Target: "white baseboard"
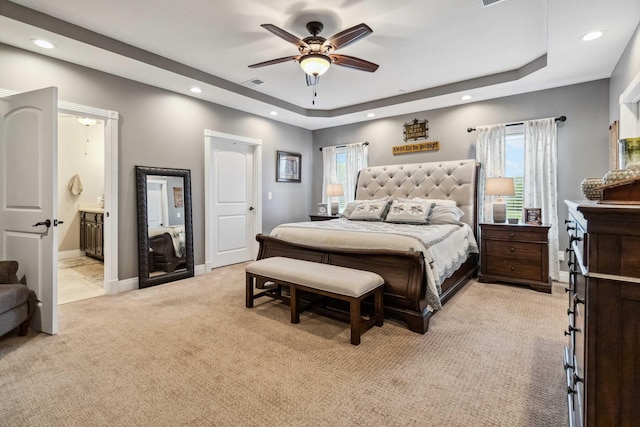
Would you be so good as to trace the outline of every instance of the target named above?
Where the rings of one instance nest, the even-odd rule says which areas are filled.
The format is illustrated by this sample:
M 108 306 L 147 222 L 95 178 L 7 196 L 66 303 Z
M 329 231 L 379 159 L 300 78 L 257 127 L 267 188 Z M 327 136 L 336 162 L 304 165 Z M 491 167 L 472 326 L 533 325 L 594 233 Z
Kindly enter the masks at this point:
M 84 256 L 85 252 L 79 249 L 74 250 L 64 251 L 59 251 L 58 254 L 58 258 L 59 260 L 64 259 L 74 258 Z
M 139 277 L 132 277 L 134 278 L 125 279 L 113 282 L 107 285 L 107 294 L 111 295 L 116 293 L 139 289 Z M 206 273 L 205 265 L 204 264 L 200 265 L 196 265 L 194 268 L 194 275 L 196 276 L 201 275 Z
M 560 271 L 559 274 L 559 281 L 561 282 L 568 283 L 569 281 L 569 272 L 567 271 Z

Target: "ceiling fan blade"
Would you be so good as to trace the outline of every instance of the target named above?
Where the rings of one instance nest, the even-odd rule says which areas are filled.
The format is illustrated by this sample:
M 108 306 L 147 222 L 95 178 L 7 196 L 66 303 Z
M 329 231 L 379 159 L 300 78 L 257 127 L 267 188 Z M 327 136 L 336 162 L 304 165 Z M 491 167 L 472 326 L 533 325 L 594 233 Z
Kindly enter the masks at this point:
M 342 31 L 328 38 L 323 44 L 323 46 L 332 45 L 334 50 L 338 49 L 361 39 L 367 36 L 373 32 L 371 28 L 362 22 L 361 24 L 355 26 Z
M 274 25 L 270 24 L 262 24 L 261 26 L 275 35 L 283 39 L 288 42 L 300 47 L 301 46 L 308 47 L 307 43 L 298 37 L 293 35 L 290 33 Z
M 284 62 L 290 61 L 294 61 L 298 60 L 300 57 L 299 55 L 297 56 L 293 56 L 280 58 L 262 62 L 254 64 L 247 66 L 250 68 L 257 68 L 265 66 L 272 65 Z
M 332 60 L 333 64 L 346 67 L 351 68 L 358 70 L 370 72 L 374 72 L 378 69 L 379 65 L 362 59 L 345 55 L 333 54 L 335 55 L 329 55 Z

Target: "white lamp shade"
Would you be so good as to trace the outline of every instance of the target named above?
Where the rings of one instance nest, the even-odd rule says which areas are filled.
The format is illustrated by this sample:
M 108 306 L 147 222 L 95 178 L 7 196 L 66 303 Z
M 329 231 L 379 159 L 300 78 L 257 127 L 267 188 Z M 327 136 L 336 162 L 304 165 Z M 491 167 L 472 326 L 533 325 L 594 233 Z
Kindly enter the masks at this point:
M 485 194 L 493 196 L 511 196 L 515 195 L 514 183 L 513 178 L 499 177 L 487 178 L 485 189 Z
M 331 60 L 327 56 L 320 54 L 309 54 L 302 57 L 299 62 L 302 69 L 308 74 L 312 76 L 319 76 L 324 74 L 329 68 L 331 64 Z
M 326 190 L 326 195 L 330 197 L 340 196 L 344 196 L 344 192 L 342 184 L 328 184 Z

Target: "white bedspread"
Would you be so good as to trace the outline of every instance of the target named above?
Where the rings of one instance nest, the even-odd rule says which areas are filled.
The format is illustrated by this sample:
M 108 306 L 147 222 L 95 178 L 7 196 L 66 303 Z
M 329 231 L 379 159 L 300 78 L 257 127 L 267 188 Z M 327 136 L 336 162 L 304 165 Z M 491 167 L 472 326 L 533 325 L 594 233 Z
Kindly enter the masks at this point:
M 472 229 L 467 224 L 457 225 L 450 224 L 436 225 L 421 225 L 395 224 L 383 222 L 353 221 L 343 218 L 335 220 L 281 224 L 272 230 L 271 236 L 284 240 L 324 248 L 355 249 L 385 249 L 405 251 L 418 251 L 423 253 L 426 263 L 431 268 L 426 269 L 428 285 L 426 298 L 433 311 L 441 308 L 440 297 L 441 290 L 440 285 L 447 278 L 466 260 L 469 254 L 478 252 L 478 247 Z

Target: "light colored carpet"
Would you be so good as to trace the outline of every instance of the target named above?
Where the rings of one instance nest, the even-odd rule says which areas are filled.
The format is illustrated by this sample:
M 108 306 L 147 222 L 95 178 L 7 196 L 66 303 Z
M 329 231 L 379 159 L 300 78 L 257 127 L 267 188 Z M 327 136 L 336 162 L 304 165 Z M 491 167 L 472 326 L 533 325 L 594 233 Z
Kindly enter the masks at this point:
M 563 332 L 566 321 L 566 296 L 557 284 L 551 296 L 521 287 L 471 282 L 432 318 L 430 331 L 423 336 L 409 331 L 400 323 L 390 321 L 363 334 L 361 346 L 349 345 L 349 325 L 304 312 L 298 325 L 289 324 L 289 308 L 278 302 L 260 302 L 253 310 L 244 308 L 244 263 L 190 279 L 145 289 L 80 301 L 59 307 L 60 333 L 54 337 L 32 332 L 25 338 L 12 333 L 0 339 L 0 426 L 180 426 L 409 426 L 562 426 L 566 424 L 566 389 L 562 364 Z

